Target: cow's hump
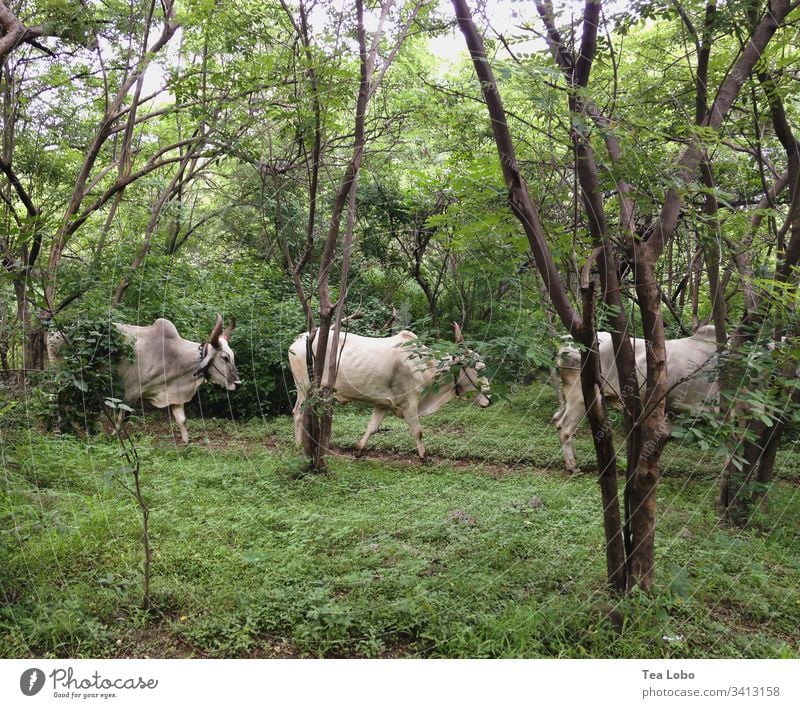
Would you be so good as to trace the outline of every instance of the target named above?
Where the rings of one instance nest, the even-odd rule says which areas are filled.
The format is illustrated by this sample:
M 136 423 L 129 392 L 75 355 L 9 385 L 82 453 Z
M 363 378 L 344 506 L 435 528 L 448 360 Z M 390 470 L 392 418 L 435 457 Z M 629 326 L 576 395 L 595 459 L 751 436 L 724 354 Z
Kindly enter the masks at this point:
M 716 343 L 715 326 L 708 324 L 710 325 L 705 325 L 698 328 L 691 338 L 695 340 Z
M 170 321 L 164 318 L 157 318 L 151 326 L 154 332 L 160 335 L 165 339 L 176 339 L 180 337 L 174 324 Z

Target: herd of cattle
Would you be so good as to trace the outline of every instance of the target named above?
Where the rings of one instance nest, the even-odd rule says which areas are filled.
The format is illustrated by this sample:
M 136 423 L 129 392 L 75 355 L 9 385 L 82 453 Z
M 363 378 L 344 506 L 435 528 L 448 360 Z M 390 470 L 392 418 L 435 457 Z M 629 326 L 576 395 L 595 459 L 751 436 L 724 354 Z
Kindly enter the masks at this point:
M 355 450 L 360 456 L 371 435 L 378 430 L 387 411 L 405 420 L 414 439 L 419 458 L 426 459 L 419 418 L 437 412 L 444 404 L 467 393 L 474 393 L 474 401 L 483 408 L 491 405 L 489 383 L 483 372 L 485 365 L 475 353 L 463 347 L 460 355 L 436 355 L 419 344 L 414 333 L 405 330 L 384 339 L 342 332 L 338 348 L 338 368 L 333 388 L 339 402 L 360 401 L 374 407 L 367 429 Z M 163 318 L 145 327 L 114 323 L 133 347 L 133 357 L 120 362 L 119 370 L 124 383 L 123 401 L 132 406 L 146 401 L 158 408 L 169 408 L 185 444 L 189 441 L 184 408 L 206 379 L 233 392 L 241 385 L 229 339 L 235 325 L 233 321 L 223 330 L 223 319 L 219 314 L 207 342 L 201 343 L 182 339 L 173 323 Z M 704 326 L 688 338 L 667 341 L 668 409 L 696 412 L 706 405 L 712 405 L 717 393 L 715 374 L 716 348 L 713 326 Z M 571 440 L 586 412 L 580 385 L 580 351 L 569 342 L 560 348 L 557 363 L 562 383 L 564 403 L 553 417 L 560 438 L 565 465 L 570 472 L 578 469 Z M 310 353 L 308 333 L 301 334 L 289 348 L 288 358 L 298 397 L 293 412 L 296 438 L 299 444 L 302 431 L 303 404 L 309 390 L 308 357 L 316 352 L 314 341 Z M 619 385 L 610 333 L 597 332 L 604 393 L 608 400 L 619 399 Z M 644 339 L 632 339 L 640 385 L 644 385 L 646 370 Z M 53 335 L 47 342 L 51 361 L 56 359 L 64 337 Z M 464 344 L 460 328 L 455 324 L 455 342 Z

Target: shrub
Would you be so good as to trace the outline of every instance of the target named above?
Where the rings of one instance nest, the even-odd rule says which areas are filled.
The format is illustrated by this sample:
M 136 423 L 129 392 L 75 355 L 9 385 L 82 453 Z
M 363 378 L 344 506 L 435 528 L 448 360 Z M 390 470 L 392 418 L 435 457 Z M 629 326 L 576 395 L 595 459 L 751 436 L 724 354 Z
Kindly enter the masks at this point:
M 107 399 L 121 398 L 123 387 L 118 372 L 119 361 L 123 358 L 132 356 L 131 346 L 108 318 L 87 318 L 73 321 L 53 336 L 57 341 L 57 354 L 51 374 L 51 384 L 58 410 L 59 425 L 63 431 L 93 431 L 98 419 L 105 410 Z

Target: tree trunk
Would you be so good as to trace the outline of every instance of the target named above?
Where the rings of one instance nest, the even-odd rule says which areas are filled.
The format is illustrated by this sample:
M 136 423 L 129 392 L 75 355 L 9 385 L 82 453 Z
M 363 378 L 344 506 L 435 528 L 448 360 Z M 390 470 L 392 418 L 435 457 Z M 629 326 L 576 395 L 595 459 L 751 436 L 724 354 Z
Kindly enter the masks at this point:
M 393 3 L 390 1 L 381 6 L 380 18 L 368 53 L 364 23 L 363 0 L 355 0 L 359 54 L 360 78 L 355 117 L 353 152 L 334 199 L 328 230 L 320 261 L 317 285 L 320 313 L 313 354 L 313 374 L 310 378 L 308 415 L 304 415 L 303 445 L 312 471 L 319 472 L 326 470 L 324 458 L 329 449 L 332 417 L 332 400 L 338 362 L 335 350 L 331 352 L 331 363 L 326 362 L 331 334 L 333 347 L 337 347 L 341 318 L 341 310 L 347 297 L 347 277 L 344 271 L 349 266 L 349 250 L 353 227 L 352 216 L 355 205 L 353 193 L 364 156 L 366 140 L 365 129 L 366 113 L 369 102 L 420 10 L 422 3 L 418 1 L 398 32 L 397 39 L 375 80 L 373 74 L 383 28 Z M 349 204 L 349 216 L 345 241 L 342 277 L 337 302 L 332 302 L 329 281 L 335 258 L 343 214 Z M 331 326 L 337 307 L 339 312 L 333 330 Z
M 655 254 L 645 245 L 636 248 L 635 271 L 636 289 L 642 318 L 643 332 L 646 343 L 647 375 L 645 396 L 642 402 L 643 413 L 637 425 L 640 444 L 638 457 L 628 462 L 635 465 L 628 475 L 627 484 L 631 544 L 628 560 L 627 589 L 637 586 L 647 592 L 652 589 L 655 559 L 656 492 L 661 470 L 660 465 L 661 452 L 669 437 L 665 411 L 667 387 L 666 380 L 666 353 L 663 318 L 660 306 L 659 288 L 655 278 Z
M 584 347 L 581 353 L 581 388 L 592 433 L 594 446 L 599 468 L 599 483 L 601 491 L 606 547 L 607 579 L 611 587 L 621 593 L 626 589 L 626 555 L 618 495 L 617 471 L 618 467 L 602 393 L 602 380 L 594 313 L 594 283 L 588 280 L 591 258 L 584 267 L 581 283 L 583 306 L 583 325 L 581 333 L 581 342 Z
M 31 307 L 29 296 L 27 279 L 14 280 L 14 288 L 17 301 L 17 316 L 22 328 L 23 340 L 23 356 L 20 382 L 24 382 L 27 378 L 27 372 L 34 370 L 43 370 L 45 363 L 46 341 L 46 333 L 43 327 L 32 320 Z
M 332 391 L 331 387 L 319 387 L 314 374 L 315 362 L 318 358 L 313 355 L 313 344 L 323 327 L 324 321 L 321 317 L 320 326 L 313 335 L 307 338 L 307 365 L 311 388 L 308 394 L 307 404 L 303 414 L 303 426 L 302 445 L 304 453 L 308 461 L 309 470 L 319 474 L 327 471 L 326 455 L 330 448 L 330 443 L 332 427 L 333 409 L 331 398 Z M 329 317 L 324 331 L 329 331 L 330 323 Z

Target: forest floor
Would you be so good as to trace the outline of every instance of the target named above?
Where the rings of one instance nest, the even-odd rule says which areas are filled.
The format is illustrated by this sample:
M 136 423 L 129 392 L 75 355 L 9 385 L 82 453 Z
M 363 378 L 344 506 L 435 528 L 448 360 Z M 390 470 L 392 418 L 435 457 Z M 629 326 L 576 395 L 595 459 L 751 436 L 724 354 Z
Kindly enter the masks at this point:
M 671 442 L 664 454 L 664 479 L 659 486 L 656 584 L 653 594 L 617 597 L 606 591 L 602 522 L 590 437 L 583 430 L 576 444 L 583 474 L 565 476 L 557 437 L 550 421 L 557 404 L 549 387 L 516 389 L 487 411 L 458 401 L 422 422 L 431 463 L 419 464 L 405 423 L 392 418 L 372 439 L 366 457 L 356 462 L 350 453 L 366 426 L 369 411 L 346 407 L 336 411 L 329 475 L 307 476 L 292 440 L 292 420 L 287 416 L 245 422 L 189 418 L 190 446 L 176 444 L 168 421 L 160 411 L 130 421 L 150 513 L 153 566 L 151 611 L 141 610 L 142 534 L 136 503 L 120 482 L 118 444 L 109 436 L 56 436 L 33 430 L 0 437 L 3 474 L 0 492 L 0 657 L 696 657 L 800 657 L 797 629 L 800 624 L 800 451 L 790 438 L 779 455 L 769 508 L 758 528 L 739 530 L 720 526 L 714 510 L 721 462 L 717 443 L 705 434 Z

